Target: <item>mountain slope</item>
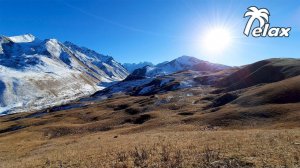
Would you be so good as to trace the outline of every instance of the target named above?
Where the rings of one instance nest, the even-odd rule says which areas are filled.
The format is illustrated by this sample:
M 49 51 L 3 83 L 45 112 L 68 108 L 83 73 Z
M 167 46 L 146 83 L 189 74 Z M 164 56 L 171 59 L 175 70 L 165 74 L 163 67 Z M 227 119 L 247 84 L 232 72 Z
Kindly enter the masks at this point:
M 116 62 L 113 58 L 109 56 L 105 56 L 87 48 L 83 47 L 79 47 L 72 43 L 67 41 L 68 42 L 64 42 L 64 45 L 69 49 L 75 52 L 77 58 L 85 64 L 89 68 L 96 72 L 102 74 L 100 75 L 107 75 L 109 80 L 110 78 L 117 81 L 120 80 L 125 79 L 128 74 L 128 72 L 120 63 Z M 104 74 L 103 73 L 102 71 L 104 71 Z
M 300 76 L 296 76 L 296 77 L 289 78 L 284 80 L 272 83 L 257 87 L 257 88 L 250 89 L 247 91 L 241 96 L 233 102 L 233 103 L 248 107 L 261 105 L 272 104 L 278 104 L 295 103 L 300 102 Z
M 80 97 L 92 94 L 102 88 L 97 85 L 101 82 L 109 82 L 122 80 L 127 76 L 128 72 L 118 63 L 110 57 L 103 56 L 91 50 L 66 43 L 64 44 L 55 39 L 51 39 L 41 40 L 36 38 L 32 35 L 22 35 L 24 36 L 6 37 L 1 35 L 0 42 L 0 114 L 6 114 L 14 112 L 18 112 L 45 108 L 56 105 L 62 104 Z
M 220 87 L 224 87 L 228 90 L 235 90 L 244 88 L 252 86 L 259 84 L 276 82 L 282 80 L 296 76 L 300 74 L 300 59 L 287 58 L 283 59 L 276 58 L 274 59 L 263 60 L 246 66 L 227 77 L 219 81 L 216 86 Z

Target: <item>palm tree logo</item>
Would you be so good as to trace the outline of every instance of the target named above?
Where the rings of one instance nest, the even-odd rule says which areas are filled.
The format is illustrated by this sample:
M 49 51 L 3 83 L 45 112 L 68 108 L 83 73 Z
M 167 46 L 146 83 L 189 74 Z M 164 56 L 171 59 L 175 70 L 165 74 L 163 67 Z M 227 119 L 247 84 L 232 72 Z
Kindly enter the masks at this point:
M 244 30 L 244 34 L 247 36 L 249 36 L 250 31 L 254 21 L 257 19 L 259 22 L 260 28 L 264 27 L 265 24 L 269 22 L 269 18 L 270 14 L 268 10 L 264 8 L 258 9 L 258 8 L 254 6 L 250 6 L 252 7 L 249 7 L 247 12 L 244 15 L 244 17 L 250 17 L 246 25 Z

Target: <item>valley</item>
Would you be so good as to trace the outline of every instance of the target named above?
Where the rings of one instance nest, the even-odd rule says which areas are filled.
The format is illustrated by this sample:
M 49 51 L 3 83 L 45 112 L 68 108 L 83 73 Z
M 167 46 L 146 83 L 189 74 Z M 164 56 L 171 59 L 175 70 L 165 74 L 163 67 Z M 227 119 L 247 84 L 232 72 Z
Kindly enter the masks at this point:
M 179 167 L 299 167 L 300 139 L 300 98 L 300 62 L 296 59 L 267 59 L 242 67 L 234 67 L 213 71 L 200 71 L 184 70 L 168 74 L 148 77 L 146 71 L 139 69 L 135 71 L 125 79 L 89 96 L 63 106 L 59 106 L 36 112 L 7 115 L 0 118 L 1 127 L 0 144 L 2 167 L 164 167 L 168 168 Z M 269 72 L 278 74 L 273 76 Z

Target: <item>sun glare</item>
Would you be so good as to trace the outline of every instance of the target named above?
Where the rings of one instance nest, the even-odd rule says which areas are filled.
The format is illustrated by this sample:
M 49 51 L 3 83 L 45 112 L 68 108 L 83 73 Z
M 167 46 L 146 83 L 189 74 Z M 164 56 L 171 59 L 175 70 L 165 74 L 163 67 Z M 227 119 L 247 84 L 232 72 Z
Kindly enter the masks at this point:
M 202 45 L 205 51 L 206 51 L 213 54 L 218 54 L 225 51 L 231 44 L 232 42 L 232 36 L 229 30 L 225 28 L 214 28 L 209 30 L 208 30 L 206 34 L 204 36 L 202 43 L 203 43 Z

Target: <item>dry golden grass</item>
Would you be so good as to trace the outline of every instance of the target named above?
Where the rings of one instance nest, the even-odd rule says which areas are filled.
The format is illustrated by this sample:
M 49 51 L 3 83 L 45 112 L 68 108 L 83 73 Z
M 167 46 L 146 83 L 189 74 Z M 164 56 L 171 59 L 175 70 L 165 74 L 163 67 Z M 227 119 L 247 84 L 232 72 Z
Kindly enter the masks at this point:
M 140 133 L 130 134 L 125 134 L 126 130 L 118 131 L 99 132 L 91 134 L 87 134 L 68 136 L 57 138 L 49 139 L 40 133 L 32 131 L 25 131 L 5 136 L 0 137 L 0 167 L 8 168 L 11 167 L 171 167 L 216 167 L 224 165 L 228 167 L 300 167 L 300 129 L 278 130 L 229 130 L 207 131 L 175 131 L 180 129 L 168 127 L 163 129 L 148 131 Z M 180 128 L 189 130 L 189 124 Z

